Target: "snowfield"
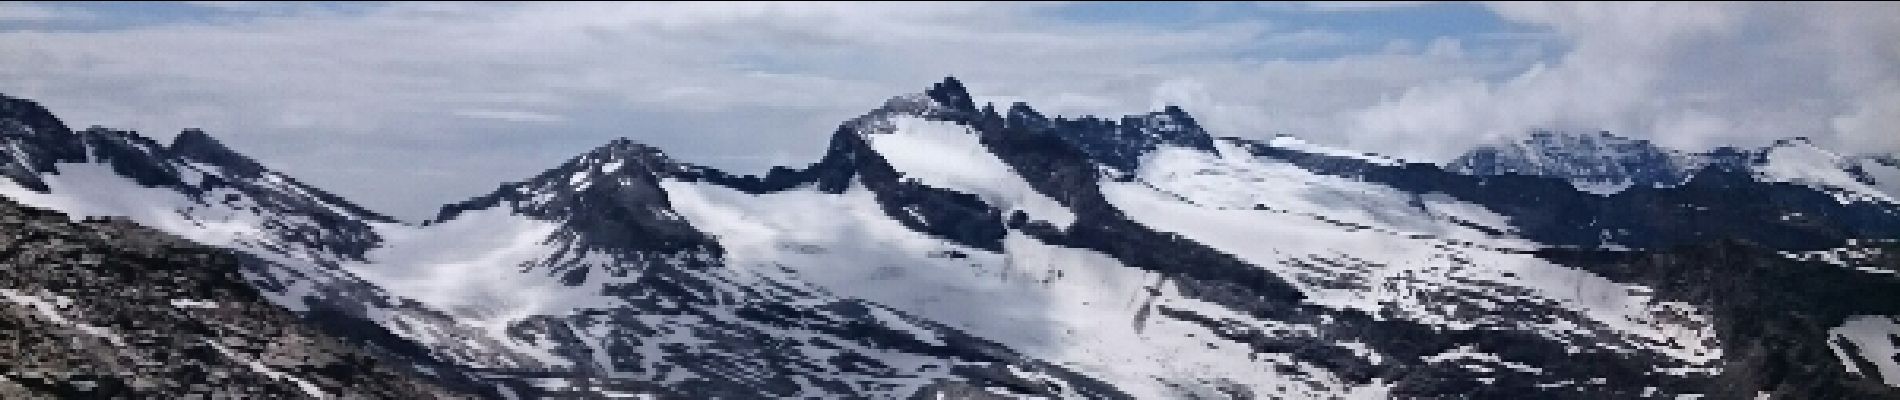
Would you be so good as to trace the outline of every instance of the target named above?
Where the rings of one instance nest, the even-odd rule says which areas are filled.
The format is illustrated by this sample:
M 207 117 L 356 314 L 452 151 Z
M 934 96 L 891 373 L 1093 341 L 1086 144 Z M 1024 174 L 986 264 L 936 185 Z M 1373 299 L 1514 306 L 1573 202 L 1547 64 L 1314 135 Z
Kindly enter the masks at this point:
M 1146 161 L 1135 182 L 1099 182 L 1111 204 L 1149 227 L 1179 234 L 1271 271 L 1309 295 L 1309 301 L 1337 309 L 1355 309 L 1374 315 L 1394 315 L 1429 325 L 1461 330 L 1502 327 L 1538 331 L 1554 340 L 1586 347 L 1603 337 L 1622 339 L 1602 344 L 1602 351 L 1637 350 L 1664 354 L 1689 366 L 1707 366 L 1721 357 L 1721 349 L 1704 313 L 1687 304 L 1667 302 L 1645 295 L 1647 288 L 1633 288 L 1589 273 L 1552 264 L 1528 255 L 1502 250 L 1527 243 L 1510 240 L 1487 240 L 1447 223 L 1428 207 L 1408 206 L 1389 189 L 1333 185 L 1365 185 L 1238 156 L 1223 157 L 1185 149 L 1163 149 Z M 1543 303 L 1575 312 L 1575 316 L 1546 323 L 1494 319 L 1498 309 L 1524 306 Z M 1197 184 L 1215 179 L 1257 181 L 1257 185 Z M 1448 239 L 1460 237 L 1504 246 L 1472 246 Z M 1464 209 L 1476 220 L 1498 220 L 1478 210 Z M 1272 188 L 1270 193 L 1255 193 L 1256 188 Z M 1353 224 L 1342 230 L 1340 220 Z M 1421 237 L 1411 232 L 1437 233 Z M 1449 304 L 1444 295 L 1455 294 Z

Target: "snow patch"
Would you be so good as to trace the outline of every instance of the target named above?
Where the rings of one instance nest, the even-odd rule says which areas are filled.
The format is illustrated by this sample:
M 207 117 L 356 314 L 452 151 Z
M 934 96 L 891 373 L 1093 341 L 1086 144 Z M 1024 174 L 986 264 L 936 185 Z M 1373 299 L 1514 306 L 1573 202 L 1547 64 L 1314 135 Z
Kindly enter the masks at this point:
M 1836 154 L 1803 142 L 1790 145 L 1773 147 L 1768 151 L 1766 163 L 1755 166 L 1754 171 L 1758 180 L 1769 182 L 1787 182 L 1819 187 L 1833 196 L 1842 203 L 1861 202 L 1878 202 L 1893 205 L 1900 205 L 1890 193 L 1858 180 L 1842 167 L 1844 158 Z
M 0 289 L 0 299 L 27 307 L 32 309 L 52 323 L 71 327 L 79 332 L 105 340 L 113 345 L 122 347 L 126 345 L 124 339 L 107 328 L 74 321 L 69 318 L 60 311 L 71 305 L 71 300 L 59 296 L 45 297 L 27 294 L 11 289 Z
M 1663 301 L 1597 275 L 1552 264 L 1518 252 L 1443 239 L 1455 235 L 1419 236 L 1396 230 L 1371 228 L 1413 226 L 1392 221 L 1432 220 L 1390 215 L 1390 206 L 1370 207 L 1358 216 L 1336 204 L 1381 196 L 1386 190 L 1349 186 L 1334 187 L 1323 193 L 1344 193 L 1324 203 L 1293 196 L 1264 196 L 1248 200 L 1263 207 L 1248 208 L 1224 207 L 1217 195 L 1182 189 L 1183 184 L 1167 181 L 1222 167 L 1203 157 L 1198 167 L 1185 158 L 1179 161 L 1145 162 L 1138 182 L 1100 181 L 1103 193 L 1112 205 L 1152 228 L 1181 235 L 1266 269 L 1305 292 L 1312 303 L 1330 308 L 1359 310 L 1375 315 L 1391 315 L 1449 329 L 1464 330 L 1489 327 L 1533 330 L 1563 342 L 1592 343 L 1591 337 L 1615 337 L 1605 350 L 1643 350 L 1663 354 L 1697 367 L 1717 360 L 1722 353 L 1705 313 L 1690 305 Z M 1544 322 L 1496 317 L 1496 308 L 1529 306 L 1561 308 L 1583 318 L 1557 318 Z M 1282 179 L 1276 184 L 1252 185 L 1298 193 Z M 1220 185 L 1203 185 L 1211 191 Z
M 385 244 L 366 255 L 369 261 L 344 264 L 345 268 L 370 283 L 456 317 L 458 321 L 490 331 L 490 337 L 513 346 L 516 350 L 550 364 L 566 364 L 563 359 L 534 346 L 513 340 L 505 332 L 511 324 L 529 317 L 570 315 L 582 309 L 611 308 L 625 302 L 602 293 L 602 284 L 614 283 L 608 278 L 592 279 L 580 286 L 571 286 L 561 281 L 559 274 L 533 267 L 561 252 L 562 244 L 552 239 L 560 225 L 517 215 L 502 207 L 465 212 L 454 219 L 425 227 L 380 225 Z
M 1263 211 L 1331 221 L 1333 226 L 1320 228 L 1330 230 L 1374 228 L 1390 232 L 1421 235 L 1514 248 L 1535 248 L 1536 244 L 1522 239 L 1494 234 L 1509 235 L 1515 231 L 1508 219 L 1479 206 L 1461 202 L 1441 193 L 1411 194 L 1384 186 L 1339 176 L 1314 173 L 1291 163 L 1269 158 L 1255 157 L 1228 142 L 1216 142 L 1218 154 L 1171 146 L 1159 148 L 1147 156 L 1137 174 L 1140 183 L 1181 201 L 1212 209 L 1253 212 Z
M 1871 158 L 1861 158 L 1858 163 L 1866 177 L 1873 181 L 1872 188 L 1892 198 L 1900 198 L 1900 157 L 1894 158 L 1896 164 L 1891 165 L 1878 162 Z
M 1852 269 L 1866 273 L 1900 277 L 1900 270 L 1893 266 L 1883 265 L 1877 261 L 1885 255 L 1885 248 L 1872 245 L 1869 243 L 1891 243 L 1892 241 L 1881 240 L 1875 241 L 1865 241 L 1849 238 L 1845 246 L 1829 249 L 1806 251 L 1784 251 L 1777 253 L 1787 259 L 1808 262 L 1817 262 Z
M 1536 374 L 1544 373 L 1542 369 L 1520 363 L 1505 361 L 1495 354 L 1479 352 L 1474 345 L 1465 345 L 1434 355 L 1421 358 L 1424 363 L 1440 363 L 1466 361 L 1474 361 L 1481 364 L 1497 365 L 1521 372 Z M 1466 363 L 1464 367 L 1486 373 L 1495 372 L 1490 367 L 1481 365 L 1474 365 Z
M 1900 344 L 1900 320 L 1892 316 L 1880 316 L 1862 315 L 1848 318 L 1842 325 L 1829 330 L 1828 344 L 1848 372 L 1864 376 L 1877 374 L 1884 383 L 1890 386 L 1900 387 Z M 1873 371 L 1863 370 L 1863 361 L 1873 367 Z
M 178 308 L 205 309 L 214 309 L 219 308 L 219 304 L 215 302 L 202 300 L 188 299 L 174 299 L 170 301 L 171 306 Z
M 1633 182 L 1626 181 L 1622 182 L 1596 182 L 1579 179 L 1566 180 L 1578 191 L 1601 196 L 1606 196 L 1615 194 L 1628 189 L 1634 186 Z
M 275 370 L 255 359 L 245 357 L 212 339 L 208 338 L 202 341 L 212 347 L 224 357 L 244 364 L 252 371 L 273 379 L 283 380 L 291 383 L 299 388 L 306 394 L 314 398 L 324 399 L 332 398 L 318 386 L 307 380 L 291 374 Z
M 1267 142 L 1268 146 L 1306 153 L 1366 161 L 1376 165 L 1387 166 L 1398 166 L 1404 163 L 1394 158 L 1373 154 L 1355 152 L 1312 143 L 1290 135 L 1277 135 Z
M 1013 169 L 982 146 L 978 137 L 969 127 L 951 122 L 935 121 L 913 116 L 892 116 L 890 122 L 895 129 L 890 133 L 875 133 L 865 135 L 873 149 L 905 177 L 933 187 L 973 194 L 1009 215 L 1011 211 L 1022 210 L 1032 218 L 1047 221 L 1058 227 L 1066 228 L 1074 223 L 1075 214 L 1058 202 L 1036 191 Z
M 1297 333 L 1311 328 L 1257 320 L 1218 306 L 1186 298 L 1148 272 L 1128 267 L 1101 253 L 1046 244 L 1013 231 L 1004 239 L 1005 253 L 990 253 L 912 231 L 883 214 L 869 191 L 855 185 L 838 196 L 808 189 L 753 195 L 711 184 L 666 180 L 660 182 L 676 209 L 695 226 L 717 239 L 727 252 L 727 267 L 762 276 L 786 273 L 785 280 L 809 282 L 833 294 L 873 301 L 1021 351 L 1027 356 L 1056 362 L 1078 372 L 1113 382 L 1137 398 L 1177 398 L 1182 387 L 1212 387 L 1221 382 L 1242 384 L 1264 396 L 1286 396 L 1277 387 L 1317 397 L 1352 391 L 1376 393 L 1383 383 L 1357 387 L 1340 381 L 1327 370 L 1275 354 L 1254 354 L 1248 345 L 1221 339 L 1205 326 L 1155 315 L 1163 307 L 1206 315 L 1264 331 Z M 935 337 L 913 329 L 905 329 L 928 342 Z M 1279 365 L 1300 373 L 1286 375 Z

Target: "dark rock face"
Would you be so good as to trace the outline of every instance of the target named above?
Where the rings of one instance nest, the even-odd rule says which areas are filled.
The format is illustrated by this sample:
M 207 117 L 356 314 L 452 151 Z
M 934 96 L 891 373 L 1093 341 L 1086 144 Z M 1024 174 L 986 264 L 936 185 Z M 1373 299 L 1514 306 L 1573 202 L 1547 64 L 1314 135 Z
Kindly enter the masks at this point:
M 489 195 L 445 207 L 434 222 L 446 221 L 470 210 L 506 207 L 521 215 L 564 223 L 555 239 L 575 243 L 577 251 L 594 250 L 615 252 L 681 255 L 695 253 L 716 254 L 716 250 L 706 245 L 711 241 L 667 208 L 667 195 L 658 185 L 659 179 L 684 172 L 685 165 L 673 161 L 656 149 L 621 139 L 596 149 L 526 181 L 506 184 Z
M 438 398 L 471 397 L 471 393 L 448 389 L 413 371 L 380 362 L 372 353 L 326 334 L 260 297 L 240 276 L 232 255 L 117 220 L 76 223 L 57 213 L 26 208 L 0 198 L 0 300 L 0 360 L 0 397 L 123 398 L 179 398 L 196 396 L 266 398 Z
M 0 139 L 18 144 L 0 152 L 0 173 L 29 189 L 43 191 L 48 189 L 38 174 L 49 172 L 56 172 L 56 163 L 84 161 L 87 157 L 85 148 L 74 133 L 52 114 L 37 104 L 30 101 L 0 96 Z
M 1665 298 L 1701 305 L 1712 311 L 1725 354 L 1722 374 L 1696 384 L 1699 391 L 1716 398 L 1750 398 L 1766 392 L 1774 398 L 1900 398 L 1900 388 L 1884 385 L 1877 373 L 1850 374 L 1829 347 L 1828 329 L 1840 326 L 1850 317 L 1859 315 L 1900 316 L 1900 280 L 1876 276 L 1840 266 L 1790 260 L 1772 249 L 1742 241 L 1724 240 L 1647 252 L 1610 252 L 1575 250 L 1548 250 L 1542 257 L 1621 281 L 1655 288 Z M 1891 270 L 1900 266 L 1900 245 L 1885 244 L 1859 247 L 1879 253 L 1880 257 L 1856 262 L 1864 267 Z
M 1236 282 L 1249 288 L 1253 295 L 1296 304 L 1302 295 L 1279 279 L 1232 257 L 1178 236 L 1157 232 L 1129 219 L 1106 200 L 1097 185 L 1097 165 L 1133 169 L 1138 165 L 1137 156 L 1165 143 L 1212 152 L 1212 140 L 1179 109 L 1171 107 L 1166 112 L 1126 118 L 1121 125 L 1090 119 L 1072 121 L 1029 118 L 999 118 L 991 114 L 971 122 L 985 147 L 1020 173 L 1033 188 L 1077 212 L 1078 222 L 1063 230 L 1047 226 L 1025 226 L 1020 229 L 1049 243 L 1103 252 L 1138 268 L 1196 278 Z M 1013 108 L 1034 115 L 1026 105 Z
M 1019 132 L 1037 134 L 1054 135 L 1071 147 L 1087 155 L 1094 162 L 1122 171 L 1134 171 L 1139 165 L 1141 157 L 1161 146 L 1174 146 L 1213 152 L 1213 137 L 1203 131 L 1195 120 L 1184 111 L 1174 106 L 1168 106 L 1162 111 L 1143 115 L 1122 117 L 1119 121 L 1091 117 L 1051 119 L 1043 116 L 1025 104 L 1018 103 L 1009 107 L 1009 115 L 999 117 L 993 113 L 985 113 L 976 121 L 992 126 L 1014 127 Z

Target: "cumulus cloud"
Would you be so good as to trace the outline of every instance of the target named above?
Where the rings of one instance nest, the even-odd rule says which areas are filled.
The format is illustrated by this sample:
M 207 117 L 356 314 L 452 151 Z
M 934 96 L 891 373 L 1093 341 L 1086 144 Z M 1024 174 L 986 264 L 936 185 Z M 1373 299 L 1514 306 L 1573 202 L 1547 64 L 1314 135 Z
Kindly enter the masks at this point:
M 434 206 L 489 190 L 499 181 L 522 178 L 611 138 L 628 137 L 668 149 L 674 156 L 749 173 L 815 158 L 837 123 L 950 74 L 963 79 L 981 101 L 1027 101 L 1052 114 L 1125 114 L 1174 103 L 1187 109 L 1219 135 L 1260 137 L 1285 132 L 1328 143 L 1427 160 L 1444 158 L 1473 144 L 1512 137 L 1532 128 L 1604 129 L 1687 147 L 1765 142 L 1768 138 L 1807 135 L 1858 148 L 1891 148 L 1896 115 L 1895 6 L 1880 4 L 1790 5 L 1494 5 L 1497 31 L 1466 34 L 1376 32 L 1374 28 L 1302 24 L 1300 13 L 1377 13 L 1402 17 L 1470 6 L 1424 3 L 1246 8 L 1164 17 L 1141 11 L 1134 19 L 1077 16 L 1071 4 L 719 3 L 442 4 L 193 6 L 206 17 L 65 29 L 39 15 L 34 25 L 6 25 L 8 10 L 72 10 L 31 3 L 0 4 L 0 92 L 40 100 L 74 124 L 138 129 L 161 139 L 183 127 L 200 127 L 280 168 L 380 210 L 410 216 L 429 214 Z
M 1808 136 L 1838 148 L 1892 152 L 1900 149 L 1900 135 L 1892 124 L 1899 105 L 1892 92 L 1900 73 L 1900 49 L 1891 38 L 1900 37 L 1900 8 L 1888 4 L 1570 3 L 1501 3 L 1492 6 L 1504 18 L 1553 30 L 1565 38 L 1569 49 L 1553 62 L 1535 64 L 1504 80 L 1459 78 L 1417 85 L 1345 116 L 1345 129 L 1357 133 L 1354 142 L 1370 146 L 1393 141 L 1431 145 L 1408 150 L 1413 157 L 1441 158 L 1483 142 L 1515 137 L 1530 129 L 1585 131 L 1606 130 L 1691 150 L 1727 145 L 1759 146 L 1777 138 Z

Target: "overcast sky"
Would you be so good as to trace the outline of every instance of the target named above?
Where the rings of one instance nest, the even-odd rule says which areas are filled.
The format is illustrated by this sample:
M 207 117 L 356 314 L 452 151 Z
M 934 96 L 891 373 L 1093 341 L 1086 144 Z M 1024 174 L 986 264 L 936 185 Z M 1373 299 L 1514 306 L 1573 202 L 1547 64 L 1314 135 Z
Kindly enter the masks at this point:
M 1613 132 L 1689 151 L 1721 145 L 1761 146 L 1781 137 L 1806 136 L 1845 152 L 1900 152 L 1900 7 L 1893 4 L 1713 4 L 1238 3 L 672 4 L 9 3 L 0 1 L 0 93 L 40 101 L 76 128 L 97 125 L 134 130 L 167 141 L 181 128 L 198 127 L 272 166 L 385 213 L 408 219 L 528 176 L 618 136 L 652 144 L 688 161 L 748 173 L 814 161 L 837 123 L 954 74 L 982 101 L 1026 101 L 1047 113 L 1119 115 L 1179 104 L 1217 135 L 1255 137 L 1289 134 L 1317 142 L 1424 161 L 1443 161 L 1477 144 L 1509 140 L 1533 129 Z

